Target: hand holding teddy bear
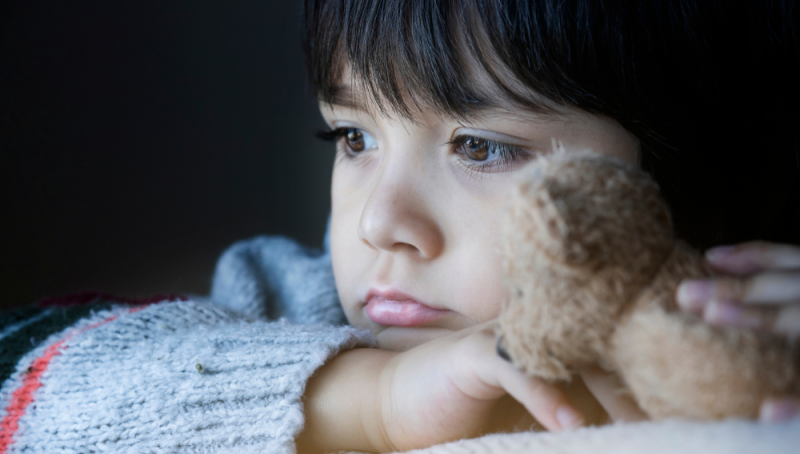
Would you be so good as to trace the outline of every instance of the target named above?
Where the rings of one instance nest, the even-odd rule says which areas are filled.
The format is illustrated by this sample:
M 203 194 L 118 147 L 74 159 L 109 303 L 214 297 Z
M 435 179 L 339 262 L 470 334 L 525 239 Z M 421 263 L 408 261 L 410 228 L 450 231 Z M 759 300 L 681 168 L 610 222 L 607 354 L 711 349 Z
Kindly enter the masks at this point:
M 716 274 L 691 247 L 674 238 L 668 210 L 656 186 L 645 173 L 613 159 L 590 153 L 569 154 L 557 152 L 539 159 L 512 198 L 505 237 L 506 270 L 512 295 L 500 318 L 502 347 L 525 372 L 550 380 L 566 380 L 583 368 L 596 363 L 619 374 L 639 405 L 653 418 L 680 417 L 715 419 L 730 417 L 756 417 L 763 399 L 776 395 L 800 395 L 800 347 L 785 336 L 752 329 L 771 319 L 778 330 L 791 335 L 796 309 L 772 310 L 771 318 L 765 311 L 742 310 L 727 300 L 700 305 L 713 292 L 728 298 L 742 295 L 734 279 L 691 281 L 684 284 L 680 291 L 684 303 L 714 321 L 722 306 L 729 314 L 738 310 L 743 326 L 711 326 L 694 314 L 678 310 L 676 290 L 683 279 L 709 279 Z M 757 263 L 739 262 L 740 272 L 751 272 L 759 268 Z M 791 286 L 767 286 L 784 290 L 784 299 L 792 299 Z M 771 276 L 773 280 L 797 278 L 780 274 Z M 744 296 L 756 294 L 758 280 Z

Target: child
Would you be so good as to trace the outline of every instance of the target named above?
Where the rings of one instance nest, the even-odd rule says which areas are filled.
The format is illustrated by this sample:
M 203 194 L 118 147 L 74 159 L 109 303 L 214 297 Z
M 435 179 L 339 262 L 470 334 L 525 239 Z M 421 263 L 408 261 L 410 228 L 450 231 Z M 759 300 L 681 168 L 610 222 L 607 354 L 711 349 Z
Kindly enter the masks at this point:
M 27 448 L 43 450 L 230 451 L 293 452 L 296 441 L 302 452 L 404 450 L 487 433 L 528 427 L 528 413 L 549 430 L 572 429 L 586 420 L 561 388 L 523 375 L 496 354 L 493 323 L 505 294 L 495 243 L 503 197 L 521 168 L 559 139 L 568 150 L 592 149 L 642 166 L 655 177 L 671 205 L 679 234 L 700 248 L 761 238 L 775 242 L 709 249 L 710 263 L 742 278 L 686 282 L 678 292 L 680 303 L 714 323 L 739 323 L 798 334 L 800 248 L 776 243 L 800 243 L 796 150 L 798 54 L 793 3 L 696 5 L 689 2 L 566 2 L 306 0 L 304 32 L 310 75 L 319 95 L 321 111 L 331 129 L 320 135 L 337 143 L 327 255 L 303 249 L 287 239 L 262 237 L 236 244 L 220 259 L 210 299 L 233 310 L 202 302 L 165 302 L 147 307 L 110 305 L 93 315 L 84 307 L 38 312 L 3 330 L 0 344 L 16 349 L 3 378 L 0 450 Z M 636 405 L 617 394 L 615 380 L 596 368 L 583 372 L 585 383 L 613 419 L 641 419 Z M 764 404 L 765 419 L 788 417 L 793 402 L 778 400 Z M 51 326 L 25 344 L 43 319 Z M 775 304 L 768 314 L 747 303 Z M 345 318 L 351 326 L 333 326 Z

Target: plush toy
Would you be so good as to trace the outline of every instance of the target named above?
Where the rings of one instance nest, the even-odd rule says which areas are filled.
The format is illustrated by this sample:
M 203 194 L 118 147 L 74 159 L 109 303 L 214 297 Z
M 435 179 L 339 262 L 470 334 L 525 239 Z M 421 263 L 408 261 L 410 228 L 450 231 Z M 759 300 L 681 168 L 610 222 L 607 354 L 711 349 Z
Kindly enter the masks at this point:
M 504 235 L 506 273 L 511 294 L 500 315 L 498 350 L 529 374 L 555 381 L 567 380 L 582 367 L 595 364 L 619 374 L 642 409 L 653 419 L 672 417 L 707 419 L 756 416 L 764 398 L 773 395 L 800 394 L 800 347 L 782 337 L 749 329 L 711 326 L 697 316 L 678 309 L 675 299 L 676 288 L 683 279 L 712 276 L 699 253 L 674 236 L 669 210 L 656 185 L 647 174 L 616 159 L 592 153 L 565 153 L 561 150 L 538 159 L 511 197 Z

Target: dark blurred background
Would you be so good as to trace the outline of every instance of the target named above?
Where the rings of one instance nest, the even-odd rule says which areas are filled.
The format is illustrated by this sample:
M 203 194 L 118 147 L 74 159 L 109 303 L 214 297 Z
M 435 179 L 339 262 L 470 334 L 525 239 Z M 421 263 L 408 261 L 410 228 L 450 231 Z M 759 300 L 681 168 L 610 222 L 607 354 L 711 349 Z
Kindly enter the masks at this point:
M 105 291 L 128 296 L 145 296 L 156 293 L 207 293 L 216 258 L 231 242 L 260 234 L 284 234 L 311 246 L 321 246 L 329 204 L 331 150 L 312 136 L 323 124 L 306 84 L 300 40 L 299 1 L 156 1 L 116 2 L 89 0 L 24 2 L 6 0 L 0 8 L 0 188 L 2 192 L 0 250 L 0 308 L 19 306 L 44 297 L 85 290 Z

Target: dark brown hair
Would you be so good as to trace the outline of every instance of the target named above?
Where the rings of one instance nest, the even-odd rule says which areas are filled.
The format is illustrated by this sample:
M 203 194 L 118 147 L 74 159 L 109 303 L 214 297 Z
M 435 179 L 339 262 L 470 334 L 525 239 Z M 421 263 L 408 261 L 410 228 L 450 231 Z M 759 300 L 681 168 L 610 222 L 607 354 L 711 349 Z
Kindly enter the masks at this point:
M 543 110 L 550 105 L 566 105 L 613 118 L 640 139 L 640 165 L 653 175 L 670 205 L 678 234 L 698 247 L 756 239 L 800 243 L 800 159 L 797 140 L 800 57 L 796 32 L 797 10 L 793 0 L 760 1 L 744 0 L 707 1 L 673 0 L 607 1 L 591 0 L 305 0 L 304 43 L 310 80 L 321 101 L 333 101 L 346 67 L 363 86 L 376 107 L 413 118 L 413 107 L 433 108 L 453 117 L 466 117 L 494 102 L 497 96 L 521 109 Z M 482 93 L 474 75 L 477 70 L 492 79 L 497 93 Z

